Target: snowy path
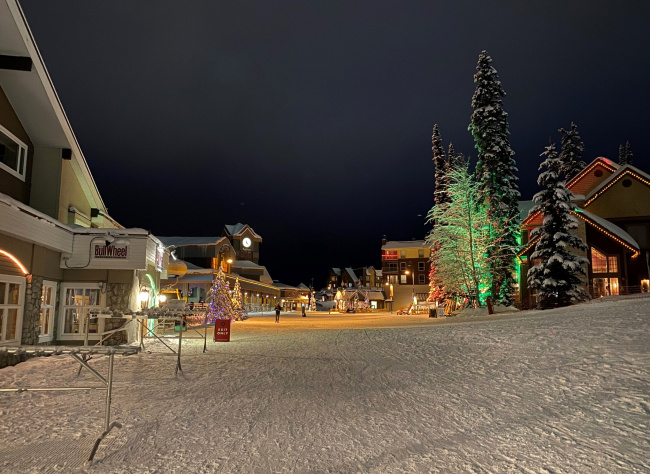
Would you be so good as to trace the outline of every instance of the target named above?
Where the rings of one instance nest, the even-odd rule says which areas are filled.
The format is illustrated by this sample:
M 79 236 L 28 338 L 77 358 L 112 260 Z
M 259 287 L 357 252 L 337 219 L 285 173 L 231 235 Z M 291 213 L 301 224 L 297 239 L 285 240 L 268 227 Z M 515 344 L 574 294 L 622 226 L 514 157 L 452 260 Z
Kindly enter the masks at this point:
M 234 324 L 232 343 L 209 346 L 209 354 L 201 354 L 202 343 L 195 341 L 184 350 L 183 373 L 174 378 L 172 356 L 147 354 L 117 359 L 113 417 L 123 423 L 100 448 L 92 472 L 488 472 L 650 472 L 650 299 L 583 305 L 569 309 L 488 317 L 454 318 L 443 321 L 414 317 L 284 316 L 278 326 L 268 316 Z M 30 392 L 0 395 L 0 472 L 69 472 L 74 464 L 63 465 L 64 454 L 75 455 L 92 444 L 102 424 L 103 392 Z M 34 360 L 0 371 L 0 387 L 44 385 L 49 373 L 51 383 L 70 384 L 77 364 L 65 357 Z M 107 362 L 99 358 L 91 362 L 104 371 Z M 93 383 L 84 372 L 76 384 Z

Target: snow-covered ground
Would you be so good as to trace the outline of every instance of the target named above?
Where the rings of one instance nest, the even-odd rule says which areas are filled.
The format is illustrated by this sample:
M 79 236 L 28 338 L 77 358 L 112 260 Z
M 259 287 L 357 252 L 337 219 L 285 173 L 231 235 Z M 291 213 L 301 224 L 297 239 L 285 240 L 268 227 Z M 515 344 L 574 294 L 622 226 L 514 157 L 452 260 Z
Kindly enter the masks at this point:
M 279 325 L 268 315 L 233 324 L 233 341 L 216 345 L 210 341 L 207 354 L 201 354 L 202 342 L 194 339 L 183 347 L 183 372 L 174 377 L 174 360 L 149 342 L 150 353 L 117 358 L 112 418 L 123 423 L 101 445 L 91 472 L 446 472 L 517 472 L 594 473 L 650 472 L 650 299 L 586 304 L 568 309 L 434 320 L 422 316 L 310 314 L 307 318 L 284 314 Z M 104 391 L 0 393 L 0 472 L 69 472 L 81 466 L 102 426 Z M 0 371 L 0 387 L 96 384 L 87 370 L 76 379 L 77 365 L 70 357 L 39 358 Z M 104 373 L 107 358 L 98 356 L 90 362 Z

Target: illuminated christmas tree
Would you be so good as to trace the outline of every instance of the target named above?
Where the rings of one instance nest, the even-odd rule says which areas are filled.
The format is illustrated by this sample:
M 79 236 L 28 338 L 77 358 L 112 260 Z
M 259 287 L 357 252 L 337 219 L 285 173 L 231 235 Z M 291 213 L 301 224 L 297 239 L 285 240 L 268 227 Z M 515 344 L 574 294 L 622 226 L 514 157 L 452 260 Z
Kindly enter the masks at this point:
M 229 291 L 229 286 L 225 279 L 225 275 L 220 268 L 216 274 L 216 275 L 208 294 L 208 310 L 207 317 L 209 321 L 214 321 L 217 319 L 233 319 L 232 302 Z
M 233 318 L 238 321 L 243 319 L 244 310 L 243 309 L 243 301 L 241 289 L 238 278 L 236 280 L 231 298 L 232 310 Z

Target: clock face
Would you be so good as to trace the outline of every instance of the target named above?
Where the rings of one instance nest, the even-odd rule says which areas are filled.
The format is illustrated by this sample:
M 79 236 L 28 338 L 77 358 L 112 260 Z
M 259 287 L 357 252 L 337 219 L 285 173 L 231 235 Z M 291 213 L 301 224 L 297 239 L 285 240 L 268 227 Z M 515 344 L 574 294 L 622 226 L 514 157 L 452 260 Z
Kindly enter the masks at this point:
M 246 237 L 242 240 L 242 243 L 245 248 L 249 248 L 251 246 L 251 242 L 250 238 Z

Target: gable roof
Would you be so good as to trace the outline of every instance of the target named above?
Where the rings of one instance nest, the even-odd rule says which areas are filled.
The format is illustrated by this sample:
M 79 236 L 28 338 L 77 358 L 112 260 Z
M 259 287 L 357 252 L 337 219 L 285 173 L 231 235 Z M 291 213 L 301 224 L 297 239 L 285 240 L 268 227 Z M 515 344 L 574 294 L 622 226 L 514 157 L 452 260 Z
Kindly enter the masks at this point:
M 580 208 L 576 208 L 571 213 L 581 219 L 594 228 L 633 252 L 632 258 L 636 258 L 640 253 L 640 248 L 635 239 L 622 229 L 615 224 L 607 220 Z M 541 236 L 537 236 L 530 241 L 517 253 L 517 257 L 521 260 L 521 256 L 528 253 L 533 246 L 540 240 Z
M 592 190 L 586 197 L 585 207 L 586 207 L 603 194 L 617 182 L 624 177 L 627 176 L 631 177 L 644 184 L 650 187 L 650 175 L 635 167 L 629 164 L 621 167 L 613 174 Z
M 244 235 L 248 231 L 254 239 L 258 239 L 261 243 L 262 239 L 248 224 L 238 223 L 234 225 L 225 225 L 224 228 L 226 235 L 239 237 Z
M 357 281 L 359 280 L 352 268 L 347 267 L 345 270 L 352 280 L 356 282 Z
M 566 187 L 575 194 L 588 194 L 593 188 L 593 182 L 598 180 L 601 178 L 596 176 L 597 167 L 606 172 L 614 174 L 619 167 L 620 166 L 609 159 L 604 157 L 597 157 L 573 178 L 566 183 Z M 593 170 L 595 174 L 591 174 Z

